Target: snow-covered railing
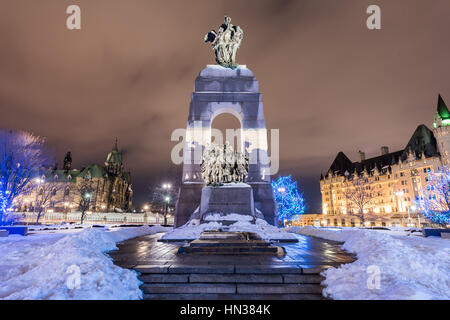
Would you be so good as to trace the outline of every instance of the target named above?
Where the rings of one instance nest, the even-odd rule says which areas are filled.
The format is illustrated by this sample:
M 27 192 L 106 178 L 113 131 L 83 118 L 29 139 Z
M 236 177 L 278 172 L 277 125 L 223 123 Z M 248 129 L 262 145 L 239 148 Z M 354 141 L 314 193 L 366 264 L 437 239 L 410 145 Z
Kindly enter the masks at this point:
M 135 224 L 162 224 L 164 219 L 163 215 L 159 215 L 155 213 L 108 213 L 93 212 L 85 215 L 84 222 L 88 224 L 100 223 L 105 224 L 114 224 L 118 223 Z M 43 224 L 49 223 L 76 222 L 80 222 L 81 218 L 81 212 L 72 212 L 68 213 L 54 212 L 48 212 L 39 220 Z M 37 217 L 37 213 L 31 212 L 17 212 L 13 214 L 18 217 L 22 222 L 31 223 L 35 222 Z M 173 224 L 173 216 L 167 216 L 168 225 Z

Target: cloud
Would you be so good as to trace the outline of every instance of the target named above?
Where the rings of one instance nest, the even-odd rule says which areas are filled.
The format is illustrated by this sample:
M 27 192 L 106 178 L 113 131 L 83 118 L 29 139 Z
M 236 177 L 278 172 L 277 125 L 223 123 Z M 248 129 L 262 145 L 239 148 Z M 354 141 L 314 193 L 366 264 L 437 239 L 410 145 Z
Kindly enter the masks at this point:
M 450 4 L 444 0 L 437 0 L 432 3 L 417 0 L 377 1 L 382 9 L 382 30 L 373 32 L 365 29 L 366 7 L 372 2 L 356 0 L 343 1 L 321 0 L 270 1 L 262 0 L 214 2 L 208 1 L 77 1 L 82 11 L 82 31 L 70 31 L 65 28 L 65 9 L 72 1 L 38 1 L 13 0 L 3 2 L 0 14 L 0 37 L 3 43 L 0 58 L 0 127 L 27 129 L 46 137 L 60 160 L 70 148 L 76 166 L 81 167 L 93 162 L 102 163 L 117 136 L 120 147 L 125 150 L 125 165 L 132 173 L 137 203 L 145 199 L 149 184 L 159 182 L 179 171 L 170 164 L 170 152 L 174 143 L 169 140 L 172 130 L 185 127 L 194 79 L 205 65 L 215 63 L 210 45 L 203 43 L 203 34 L 221 25 L 224 12 L 232 16 L 232 22 L 243 27 L 245 35 L 237 60 L 251 68 L 259 81 L 268 128 L 280 128 L 281 173 L 291 173 L 306 184 L 310 211 L 319 211 L 318 176 L 326 171 L 337 153 L 344 150 L 351 159 L 356 159 L 356 151 L 362 149 L 377 154 L 380 145 L 388 145 L 394 150 L 403 147 L 418 124 L 431 124 L 438 92 L 450 100 L 450 92 L 447 84 L 450 74 L 448 33 Z

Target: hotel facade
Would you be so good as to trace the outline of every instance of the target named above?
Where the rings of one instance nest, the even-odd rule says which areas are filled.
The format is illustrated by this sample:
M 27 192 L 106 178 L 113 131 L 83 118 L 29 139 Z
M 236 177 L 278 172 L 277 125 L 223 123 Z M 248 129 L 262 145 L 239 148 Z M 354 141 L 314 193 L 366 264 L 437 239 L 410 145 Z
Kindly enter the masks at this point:
M 358 227 L 363 224 L 368 227 L 385 226 L 425 226 L 430 223 L 423 218 L 417 205 L 417 200 L 423 200 L 424 195 L 423 191 L 427 186 L 428 175 L 439 171 L 440 167 L 449 164 L 450 136 L 450 113 L 443 99 L 439 95 L 437 111 L 434 121 L 432 131 L 423 124 L 417 127 L 404 149 L 392 152 L 385 146 L 381 147 L 380 155 L 372 158 L 366 159 L 364 152 L 359 151 L 359 160 L 353 163 L 343 152 L 339 152 L 326 174 L 320 177 L 320 189 L 322 197 L 322 214 L 315 215 L 313 219 L 302 218 L 302 224 L 309 224 L 313 221 L 323 226 Z M 360 220 L 359 210 L 355 203 L 349 199 L 349 188 L 354 188 L 354 182 L 357 178 L 364 181 L 364 188 L 370 198 L 364 209 L 364 223 Z

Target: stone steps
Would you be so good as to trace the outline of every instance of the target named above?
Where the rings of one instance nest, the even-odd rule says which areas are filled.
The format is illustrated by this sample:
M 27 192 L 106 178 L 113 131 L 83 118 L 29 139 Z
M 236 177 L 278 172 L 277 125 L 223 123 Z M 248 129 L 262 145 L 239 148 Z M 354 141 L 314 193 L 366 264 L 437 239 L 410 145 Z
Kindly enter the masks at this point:
M 259 265 L 225 266 L 204 265 L 192 266 L 181 265 L 165 266 L 146 265 L 133 267 L 140 273 L 139 279 L 143 282 L 141 286 L 145 299 L 175 299 L 200 300 L 235 299 L 248 300 L 257 299 L 261 300 L 284 299 L 321 299 L 322 288 L 320 284 L 324 278 L 319 274 L 324 268 L 305 268 L 271 265 L 263 266 Z
M 250 295 L 246 294 L 144 294 L 144 300 L 241 300 L 239 301 L 248 300 L 314 300 L 324 300 L 325 298 L 320 294 L 253 294 Z
M 281 247 L 274 246 L 273 247 L 269 241 L 262 240 L 258 234 L 250 232 L 226 232 L 221 230 L 219 231 L 204 231 L 199 238 L 178 249 L 178 254 L 229 255 L 270 255 L 282 257 L 286 254 Z
M 232 255 L 241 254 L 260 254 L 277 255 L 279 251 L 277 247 L 261 246 L 229 246 L 225 247 L 219 246 L 207 246 L 205 247 L 181 247 L 178 253 L 203 254 L 234 254 Z
M 257 246 L 268 247 L 272 244 L 271 243 L 263 240 L 254 240 L 251 242 L 244 242 L 240 240 L 230 240 L 226 239 L 228 240 L 205 240 L 201 241 L 195 240 L 191 242 L 190 241 L 190 246 L 193 247 L 208 247 L 225 246 L 223 247 L 230 246 L 241 246 L 246 247 Z

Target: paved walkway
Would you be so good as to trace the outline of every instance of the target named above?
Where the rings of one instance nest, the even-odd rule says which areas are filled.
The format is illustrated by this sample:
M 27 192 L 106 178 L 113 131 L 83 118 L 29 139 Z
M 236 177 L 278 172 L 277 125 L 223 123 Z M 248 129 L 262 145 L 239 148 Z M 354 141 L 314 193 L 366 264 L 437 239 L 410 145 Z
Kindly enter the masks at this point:
M 157 234 L 132 239 L 118 244 L 119 250 L 109 253 L 115 264 L 122 267 L 133 269 L 141 273 L 140 277 L 143 282 L 144 297 L 151 299 L 305 299 L 321 299 L 321 280 L 320 271 L 330 267 L 353 262 L 356 257 L 340 249 L 338 243 L 307 236 L 297 235 L 299 242 L 290 244 L 279 244 L 286 249 L 286 255 L 280 259 L 274 256 L 244 255 L 240 256 L 232 255 L 209 255 L 177 254 L 178 249 L 184 243 L 169 243 L 157 241 L 163 234 Z

